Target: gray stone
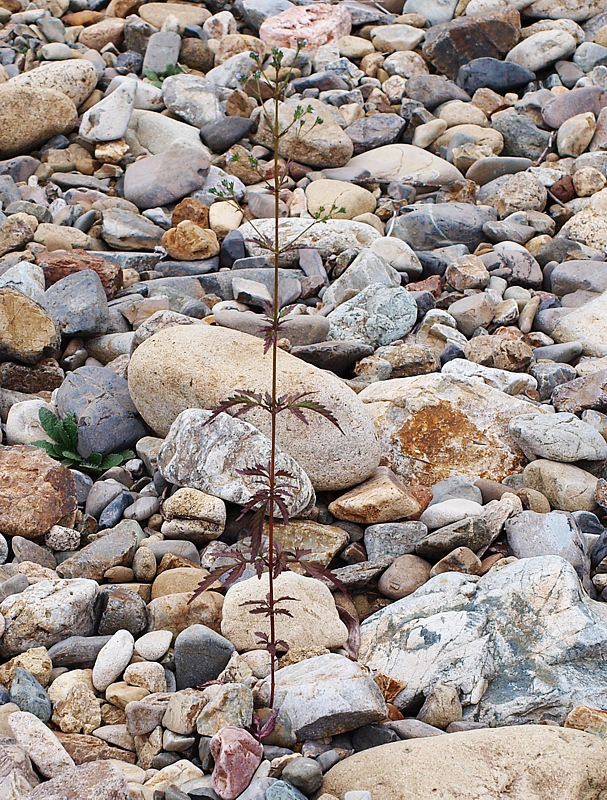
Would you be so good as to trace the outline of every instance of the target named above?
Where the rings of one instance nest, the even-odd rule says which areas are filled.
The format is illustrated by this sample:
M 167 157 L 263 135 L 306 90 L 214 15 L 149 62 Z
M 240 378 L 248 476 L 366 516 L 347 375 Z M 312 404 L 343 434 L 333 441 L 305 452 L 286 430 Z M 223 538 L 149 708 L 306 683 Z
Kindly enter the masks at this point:
M 562 412 L 551 415 L 529 414 L 513 418 L 509 425 L 509 432 L 529 458 L 544 458 L 559 462 L 570 463 L 582 460 L 607 460 L 607 444 L 598 431 L 571 413 Z
M 152 250 L 160 243 L 165 230 L 151 222 L 144 217 L 123 209 L 116 208 L 103 211 L 101 237 L 112 247 L 118 250 Z
M 572 514 L 560 511 L 552 511 L 545 514 L 528 510 L 513 516 L 505 522 L 505 530 L 510 548 L 517 558 L 532 558 L 549 555 L 559 556 L 567 561 L 573 566 L 581 581 L 586 577 L 586 585 L 589 589 L 590 558 L 585 540 Z
M 366 527 L 364 535 L 364 542 L 369 562 L 379 561 L 388 557 L 394 559 L 402 555 L 415 553 L 415 545 L 427 535 L 428 529 L 424 524 L 418 521 L 400 523 L 396 522 L 375 524 Z
M 216 679 L 225 668 L 234 650 L 234 646 L 224 637 L 204 625 L 192 625 L 180 633 L 175 640 L 175 666 L 177 685 L 178 690 L 194 687 Z
M 401 282 L 400 273 L 388 264 L 384 258 L 366 249 L 359 254 L 350 265 L 326 290 L 323 295 L 323 301 L 325 305 L 331 304 L 338 305 L 354 297 L 365 288 L 371 284 L 381 284 L 391 287 L 400 286 Z
M 177 75 L 167 78 L 163 83 L 163 100 L 168 109 L 189 124 L 199 128 L 222 119 L 223 115 L 217 95 L 218 91 L 215 83 L 204 78 L 192 75 Z
M 86 366 L 69 373 L 57 393 L 56 401 L 58 411 L 61 418 L 70 411 L 75 414 L 78 427 L 78 452 L 83 456 L 87 456 L 94 452 L 105 454 L 123 450 L 147 434 L 145 426 L 139 417 L 130 397 L 127 381 L 107 368 Z
M 561 384 L 572 381 L 577 378 L 577 373 L 575 369 L 567 364 L 553 363 L 537 363 L 530 366 L 530 375 L 536 379 L 540 400 L 549 400 L 554 389 Z
M 173 149 L 135 161 L 127 167 L 124 180 L 124 197 L 142 209 L 148 209 L 171 204 L 199 189 L 204 185 L 209 172 L 210 163 L 206 153 L 185 145 L 176 144 Z
M 101 581 L 106 570 L 114 566 L 127 566 L 131 563 L 136 547 L 136 536 L 132 531 L 118 529 L 107 533 L 86 546 L 65 560 L 57 567 L 57 571 L 60 576 L 65 578 L 84 577 L 94 580 Z
M 551 140 L 549 132 L 539 129 L 527 115 L 518 113 L 512 109 L 494 114 L 492 118 L 492 127 L 501 133 L 504 139 L 504 149 L 501 155 L 525 158 L 529 158 L 535 161 L 540 158 Z
M 106 96 L 84 113 L 79 131 L 80 135 L 91 142 L 110 142 L 124 137 L 127 130 L 134 104 L 137 88 L 137 80 L 127 80 L 114 91 Z
M 569 711 L 578 703 L 600 708 L 607 700 L 607 681 L 602 671 L 596 669 L 596 653 L 607 638 L 607 609 L 583 593 L 575 569 L 558 555 L 521 559 L 478 577 L 450 572 L 434 577 L 413 595 L 396 602 L 365 620 L 361 627 L 360 661 L 366 666 L 407 684 L 394 703 L 404 710 L 441 680 L 459 690 L 465 719 L 475 719 L 488 725 L 504 725 L 551 720 L 561 725 Z
M 392 233 L 396 237 L 402 239 L 415 250 L 430 250 L 458 243 L 464 244 L 472 251 L 484 240 L 482 228 L 485 223 L 497 220 L 497 212 L 493 208 L 486 206 L 472 206 L 466 203 L 455 202 L 431 204 L 409 207 L 413 209 L 407 214 L 397 217 Z
M 336 654 L 328 654 L 310 658 L 279 670 L 276 674 L 276 687 L 275 706 L 289 717 L 298 741 L 336 735 L 364 725 L 384 720 L 387 715 L 387 708 L 378 687 L 369 675 L 356 663 Z M 265 679 L 260 690 L 261 697 L 267 701 L 269 697 L 269 679 Z
M 167 72 L 170 67 L 174 67 L 177 63 L 181 47 L 181 39 L 179 34 L 169 31 L 161 31 L 151 35 L 145 53 L 142 71 L 144 75 L 146 71 L 153 72 L 161 75 Z
M 43 306 L 59 327 L 64 335 L 78 335 L 91 336 L 105 333 L 109 324 L 109 314 L 106 295 L 98 274 L 92 270 L 83 270 L 68 275 L 55 283 L 46 290 L 41 302 Z
M 353 298 L 344 302 L 327 316 L 332 326 L 328 337 L 333 340 L 355 340 L 374 346 L 387 345 L 398 339 L 402 338 L 411 330 L 417 319 L 417 306 L 413 297 L 407 290 L 401 287 L 389 287 L 382 284 L 370 284 Z

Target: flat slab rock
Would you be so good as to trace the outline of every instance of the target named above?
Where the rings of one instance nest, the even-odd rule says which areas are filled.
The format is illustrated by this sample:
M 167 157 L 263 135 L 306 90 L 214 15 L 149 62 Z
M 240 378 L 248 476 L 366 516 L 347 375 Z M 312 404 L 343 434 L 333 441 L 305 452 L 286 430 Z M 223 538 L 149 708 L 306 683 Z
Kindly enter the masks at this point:
M 459 690 L 465 717 L 491 725 L 517 725 L 551 719 L 562 725 L 574 705 L 584 704 L 600 708 L 607 704 L 607 655 L 607 610 L 604 605 L 590 599 L 583 590 L 573 567 L 557 555 L 523 559 L 495 568 L 481 578 L 452 572 L 436 576 L 413 594 L 370 616 L 361 626 L 360 663 L 407 684 L 394 703 L 402 709 L 422 698 L 436 683 L 445 682 Z
M 469 731 L 415 739 L 388 744 L 358 753 L 334 766 L 325 776 L 322 791 L 341 798 L 347 791 L 366 790 L 382 800 L 436 800 L 440 797 L 452 800 L 490 800 L 507 796 L 509 800 L 552 800 L 558 797 L 573 800 L 592 800 L 602 795 L 607 785 L 604 763 L 607 753 L 607 746 L 601 738 L 584 732 L 545 726 L 519 726 Z

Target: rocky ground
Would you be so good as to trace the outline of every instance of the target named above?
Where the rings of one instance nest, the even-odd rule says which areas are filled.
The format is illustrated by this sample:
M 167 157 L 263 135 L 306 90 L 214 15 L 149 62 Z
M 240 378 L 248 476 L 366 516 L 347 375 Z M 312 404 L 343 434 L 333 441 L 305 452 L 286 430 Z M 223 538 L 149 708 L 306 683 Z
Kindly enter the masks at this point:
M 607 331 L 607 1 L 600 0 L 390 0 L 384 3 L 255 0 L 142 3 L 130 0 L 0 0 L 0 800 L 343 800 L 553 800 L 598 800 L 607 794 Z M 191 601 L 200 580 L 248 547 L 246 522 L 236 519 L 256 488 L 244 470 L 267 460 L 269 423 L 263 412 L 206 420 L 234 390 L 267 391 L 271 372 L 259 333 L 263 304 L 272 299 L 273 273 L 256 234 L 273 232 L 271 135 L 255 92 L 253 52 L 264 61 L 273 46 L 283 48 L 283 76 L 291 74 L 279 120 L 287 127 L 304 105 L 314 123 L 281 139 L 280 241 L 299 244 L 282 255 L 278 301 L 286 313 L 278 360 L 280 393 L 309 391 L 335 415 L 341 429 L 319 416 L 279 418 L 279 463 L 295 480 L 288 525 L 277 527 L 277 541 L 332 571 L 348 594 L 298 568 L 276 579 L 292 615 L 278 619 L 278 635 L 290 645 L 278 662 L 275 729 L 260 743 L 255 726 L 269 719 L 269 656 L 255 635 L 267 625 L 243 603 L 265 598 L 268 583 L 249 570 L 229 589 L 218 582 Z M 333 209 L 332 219 L 309 227 L 320 208 Z M 228 185 L 237 202 L 221 199 Z

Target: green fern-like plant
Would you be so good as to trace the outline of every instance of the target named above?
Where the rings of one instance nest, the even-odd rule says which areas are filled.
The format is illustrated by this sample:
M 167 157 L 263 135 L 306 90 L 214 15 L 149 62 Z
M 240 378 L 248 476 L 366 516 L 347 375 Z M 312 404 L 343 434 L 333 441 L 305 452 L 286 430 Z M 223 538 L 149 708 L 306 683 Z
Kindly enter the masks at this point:
M 40 440 L 32 443 L 32 444 L 45 450 L 51 457 L 67 467 L 76 467 L 80 470 L 97 475 L 136 456 L 130 449 L 105 455 L 95 452 L 83 458 L 78 452 L 78 431 L 75 414 L 70 412 L 61 418 L 43 406 L 39 411 L 39 420 L 43 429 L 53 441 Z

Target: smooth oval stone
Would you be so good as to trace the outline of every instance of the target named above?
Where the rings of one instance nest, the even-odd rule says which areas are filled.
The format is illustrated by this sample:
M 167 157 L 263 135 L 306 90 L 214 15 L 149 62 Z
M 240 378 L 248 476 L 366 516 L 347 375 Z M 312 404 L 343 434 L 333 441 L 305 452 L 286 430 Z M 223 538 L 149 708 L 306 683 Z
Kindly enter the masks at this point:
M 573 341 L 560 344 L 549 345 L 541 347 L 535 348 L 533 353 L 536 360 L 550 360 L 555 362 L 568 363 L 579 357 L 582 352 L 582 346 L 580 342 Z
M 92 668 L 99 652 L 104 645 L 110 640 L 111 636 L 94 636 L 88 637 L 74 636 L 63 640 L 52 646 L 48 651 L 54 667 L 67 667 L 76 666 L 80 668 Z
M 496 157 L 481 158 L 471 166 L 466 173 L 466 179 L 471 180 L 481 186 L 486 184 L 501 176 L 508 175 L 527 170 L 534 164 L 529 158 L 506 157 Z
M 165 435 L 179 413 L 188 408 L 212 409 L 238 390 L 265 392 L 271 387 L 271 359 L 264 357 L 262 341 L 237 331 L 205 325 L 191 325 L 164 329 L 147 340 L 134 352 L 129 365 L 129 383 L 133 399 L 144 419 L 161 435 Z M 284 452 L 296 460 L 306 472 L 315 488 L 326 490 L 347 488 L 367 478 L 379 463 L 379 446 L 371 418 L 356 394 L 336 378 L 279 349 L 278 356 L 278 373 L 279 393 L 312 392 L 315 401 L 330 409 L 338 420 L 341 430 L 318 414 L 307 414 L 307 425 L 290 415 L 281 415 L 278 421 L 278 443 Z M 247 415 L 247 420 L 265 434 L 269 433 L 269 415 L 264 410 L 258 409 Z

